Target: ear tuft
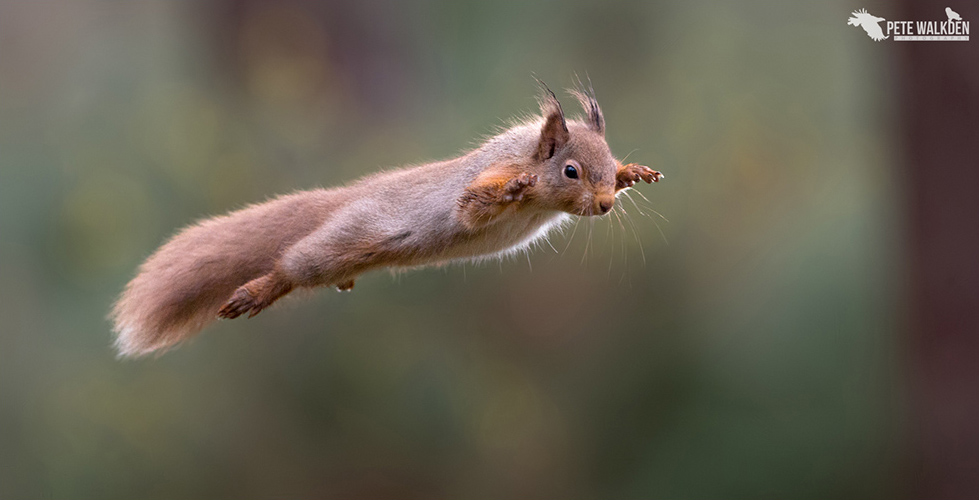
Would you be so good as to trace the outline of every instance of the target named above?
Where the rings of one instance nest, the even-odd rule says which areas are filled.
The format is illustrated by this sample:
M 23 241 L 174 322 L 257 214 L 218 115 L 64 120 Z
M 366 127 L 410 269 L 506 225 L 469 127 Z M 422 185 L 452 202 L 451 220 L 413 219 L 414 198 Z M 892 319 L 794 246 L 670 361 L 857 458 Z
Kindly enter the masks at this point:
M 569 133 L 562 108 L 554 93 L 542 81 L 538 79 L 541 90 L 539 102 L 544 121 L 542 128 L 537 154 L 538 160 L 545 160 L 550 158 L 554 155 L 556 150 L 566 144 L 569 138 Z
M 589 83 L 587 90 L 579 78 L 576 77 L 578 81 L 578 85 L 568 91 L 579 101 L 587 116 L 587 122 L 590 129 L 604 136 L 605 132 L 605 120 L 600 107 L 597 101 L 590 77 L 588 77 Z

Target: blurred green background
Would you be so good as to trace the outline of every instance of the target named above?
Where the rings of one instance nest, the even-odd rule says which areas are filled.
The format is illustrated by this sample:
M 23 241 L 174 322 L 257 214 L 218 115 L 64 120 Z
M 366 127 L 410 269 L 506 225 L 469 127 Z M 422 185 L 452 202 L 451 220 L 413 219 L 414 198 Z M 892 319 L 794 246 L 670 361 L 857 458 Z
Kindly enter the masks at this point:
M 0 498 L 899 498 L 906 447 L 901 185 L 892 166 L 893 55 L 845 22 L 853 6 L 838 2 L 717 1 L 657 2 L 270 2 L 225 0 L 206 2 L 1 2 L 0 10 Z M 182 225 L 281 193 L 346 182 L 381 168 L 455 156 L 513 116 L 536 111 L 534 74 L 556 89 L 571 85 L 574 72 L 590 75 L 605 112 L 612 152 L 665 172 L 665 182 L 637 187 L 649 200 L 623 201 L 632 221 L 585 220 L 531 255 L 504 262 L 365 276 L 350 295 L 324 290 L 286 302 L 254 319 L 221 322 L 187 345 L 156 359 L 116 360 L 106 312 L 142 260 Z M 559 93 L 567 111 L 577 113 L 573 100 Z

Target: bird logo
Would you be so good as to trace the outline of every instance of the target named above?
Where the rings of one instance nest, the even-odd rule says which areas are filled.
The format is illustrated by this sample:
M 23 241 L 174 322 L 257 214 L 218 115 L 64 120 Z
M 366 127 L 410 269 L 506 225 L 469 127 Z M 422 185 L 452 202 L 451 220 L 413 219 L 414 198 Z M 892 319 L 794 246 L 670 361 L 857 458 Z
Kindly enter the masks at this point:
M 869 37 L 875 41 L 880 41 L 887 38 L 883 33 L 881 28 L 878 23 L 886 19 L 874 16 L 868 13 L 866 9 L 862 9 L 859 11 L 854 11 L 848 21 L 848 25 L 859 26 L 866 32 Z
M 961 21 L 962 20 L 959 14 L 954 11 L 949 7 L 946 7 L 945 11 L 949 22 L 954 21 L 952 20 L 957 20 Z

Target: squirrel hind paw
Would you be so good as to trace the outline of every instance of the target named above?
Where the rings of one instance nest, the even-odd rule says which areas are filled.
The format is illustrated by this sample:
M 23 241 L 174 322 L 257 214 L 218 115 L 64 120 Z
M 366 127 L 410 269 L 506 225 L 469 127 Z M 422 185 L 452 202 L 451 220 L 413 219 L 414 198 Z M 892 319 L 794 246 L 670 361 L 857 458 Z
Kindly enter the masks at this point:
M 260 312 L 263 307 L 259 304 L 254 296 L 244 287 L 239 287 L 218 312 L 219 317 L 227 319 L 233 319 L 238 317 L 247 312 L 250 312 L 249 318 Z
M 269 306 L 279 298 L 291 291 L 294 287 L 287 281 L 279 279 L 273 273 L 255 279 L 238 288 L 218 312 L 218 316 L 227 319 L 234 319 L 247 312 L 250 319 Z

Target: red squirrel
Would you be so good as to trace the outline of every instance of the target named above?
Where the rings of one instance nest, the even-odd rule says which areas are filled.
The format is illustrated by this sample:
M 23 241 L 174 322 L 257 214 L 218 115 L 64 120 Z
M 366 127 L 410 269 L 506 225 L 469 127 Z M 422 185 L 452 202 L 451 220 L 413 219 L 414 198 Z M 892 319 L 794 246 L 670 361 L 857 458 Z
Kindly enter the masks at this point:
M 384 267 L 414 267 L 510 253 L 524 248 L 569 217 L 606 215 L 612 208 L 618 193 L 639 181 L 656 182 L 665 176 L 647 166 L 620 163 L 611 153 L 605 139 L 605 121 L 592 89 L 575 88 L 569 91 L 586 111 L 582 119 L 567 120 L 554 93 L 541 82 L 540 117 L 515 125 L 458 158 L 369 175 L 343 187 L 298 192 L 202 221 L 183 229 L 144 262 L 111 311 L 118 351 L 125 356 L 138 356 L 167 349 L 199 332 L 216 318 L 252 317 L 294 289 L 331 286 L 350 291 L 358 274 Z

